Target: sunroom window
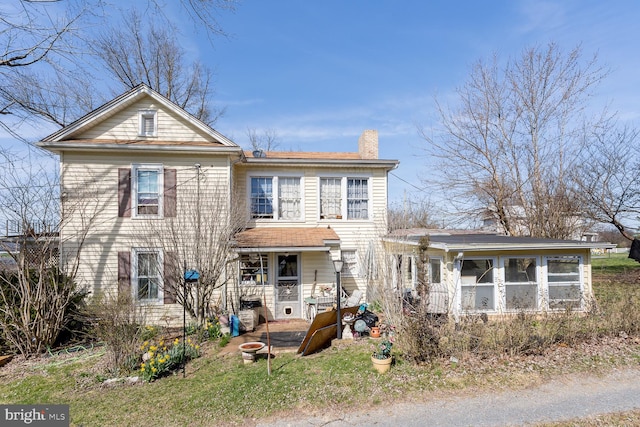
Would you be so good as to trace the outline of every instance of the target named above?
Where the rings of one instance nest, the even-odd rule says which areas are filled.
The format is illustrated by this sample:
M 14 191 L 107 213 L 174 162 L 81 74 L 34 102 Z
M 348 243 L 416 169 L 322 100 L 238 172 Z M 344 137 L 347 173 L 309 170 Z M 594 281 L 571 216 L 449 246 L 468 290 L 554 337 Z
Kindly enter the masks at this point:
M 489 258 L 487 259 L 463 259 L 461 271 L 461 301 L 463 310 L 476 311 L 482 311 L 495 310 L 495 291 L 494 268 L 494 260 Z
M 507 310 L 530 309 L 537 309 L 538 305 L 538 287 L 536 262 L 536 258 L 506 258 L 504 262 L 506 305 Z
M 549 309 L 579 308 L 581 304 L 582 290 L 581 286 L 580 267 L 581 264 L 579 256 L 565 256 L 561 257 L 551 257 L 547 258 L 547 275 L 549 299 Z

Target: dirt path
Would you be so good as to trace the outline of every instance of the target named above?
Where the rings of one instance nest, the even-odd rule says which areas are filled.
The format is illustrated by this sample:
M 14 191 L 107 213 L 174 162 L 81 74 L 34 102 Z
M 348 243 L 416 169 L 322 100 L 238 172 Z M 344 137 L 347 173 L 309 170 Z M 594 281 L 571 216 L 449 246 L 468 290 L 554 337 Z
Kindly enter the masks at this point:
M 435 398 L 426 396 L 425 401 L 401 403 L 370 411 L 339 414 L 334 410 L 312 418 L 293 418 L 257 424 L 262 427 L 309 426 L 409 426 L 519 426 L 587 417 L 602 414 L 640 409 L 640 367 L 616 370 L 602 376 L 578 375 L 556 379 L 536 387 L 524 390 L 506 391 L 493 394 L 475 395 L 461 394 Z

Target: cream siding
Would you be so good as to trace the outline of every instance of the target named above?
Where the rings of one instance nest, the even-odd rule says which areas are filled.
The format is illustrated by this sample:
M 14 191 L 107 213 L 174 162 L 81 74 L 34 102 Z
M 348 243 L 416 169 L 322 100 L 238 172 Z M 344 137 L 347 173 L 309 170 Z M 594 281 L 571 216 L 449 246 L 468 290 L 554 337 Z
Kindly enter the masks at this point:
M 61 238 L 65 251 L 73 251 L 82 232 L 90 225 L 90 233 L 84 243 L 78 275 L 79 283 L 97 292 L 117 292 L 118 251 L 130 251 L 132 247 L 154 247 L 153 238 L 149 236 L 159 229 L 164 219 L 140 219 L 128 217 L 118 217 L 118 168 L 128 168 L 134 163 L 160 163 L 167 169 L 176 169 L 177 181 L 177 216 L 184 218 L 190 205 L 196 201 L 197 185 L 195 163 L 200 163 L 203 177 L 200 187 L 200 198 L 210 197 L 224 205 L 228 198 L 230 171 L 226 157 L 201 157 L 139 153 L 123 155 L 84 153 L 65 153 L 62 159 L 62 181 L 63 209 L 66 219 L 61 231 Z M 171 307 L 167 313 L 160 307 L 149 307 L 150 315 L 170 315 L 177 310 Z M 215 187 L 218 183 L 221 189 L 219 195 Z
M 211 141 L 211 136 L 206 134 L 195 126 L 147 96 L 119 111 L 87 130 L 74 136 L 75 139 L 118 140 L 137 140 L 142 139 L 151 140 L 185 142 L 202 142 Z M 140 137 L 138 115 L 139 110 L 157 110 L 157 137 Z

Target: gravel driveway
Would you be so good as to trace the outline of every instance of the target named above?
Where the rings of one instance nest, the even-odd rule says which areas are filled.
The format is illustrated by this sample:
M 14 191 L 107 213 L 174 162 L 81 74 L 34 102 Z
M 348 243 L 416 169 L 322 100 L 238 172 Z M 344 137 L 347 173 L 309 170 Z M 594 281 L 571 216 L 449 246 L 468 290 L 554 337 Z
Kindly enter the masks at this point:
M 301 417 L 258 423 L 260 427 L 309 426 L 454 426 L 517 426 L 592 416 L 600 414 L 640 409 L 640 368 L 630 368 L 613 371 L 603 376 L 591 376 L 583 374 L 554 379 L 549 382 L 531 389 L 512 391 L 503 391 L 487 395 L 452 394 L 451 396 L 434 398 L 425 395 L 425 402 L 401 403 L 374 410 L 341 414 L 333 410 L 312 418 Z

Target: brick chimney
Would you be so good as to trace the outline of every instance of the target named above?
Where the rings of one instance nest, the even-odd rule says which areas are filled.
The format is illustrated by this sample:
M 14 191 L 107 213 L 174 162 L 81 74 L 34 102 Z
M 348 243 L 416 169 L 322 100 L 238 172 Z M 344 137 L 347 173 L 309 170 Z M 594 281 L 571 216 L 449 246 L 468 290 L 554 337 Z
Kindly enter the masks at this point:
M 378 159 L 378 130 L 365 130 L 359 138 L 358 143 L 358 151 L 360 155 L 361 159 Z

